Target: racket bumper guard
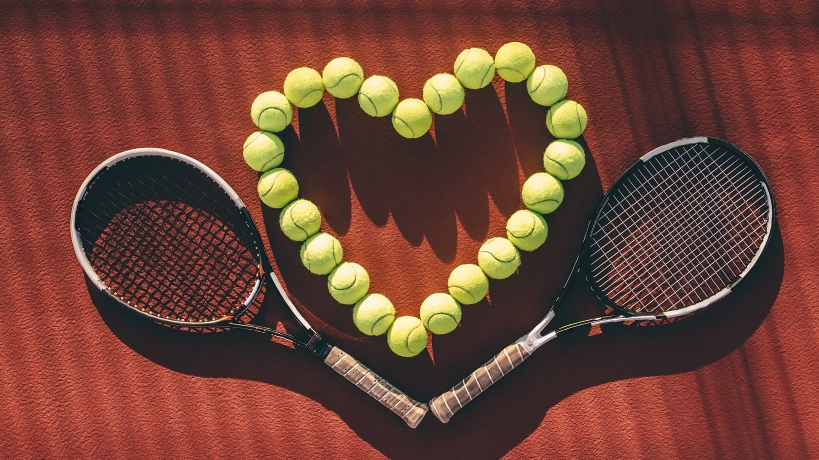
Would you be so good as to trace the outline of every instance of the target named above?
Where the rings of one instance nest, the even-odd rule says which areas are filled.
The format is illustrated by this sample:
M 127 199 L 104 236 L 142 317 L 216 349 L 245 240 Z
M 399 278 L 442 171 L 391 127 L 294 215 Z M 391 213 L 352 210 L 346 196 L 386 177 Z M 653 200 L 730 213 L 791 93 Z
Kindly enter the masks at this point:
M 676 141 L 656 148 L 647 153 L 640 158 L 644 162 L 659 154 L 670 150 L 679 146 L 691 144 L 696 143 L 709 143 L 709 138 L 705 137 L 694 137 L 690 138 L 686 138 L 680 139 Z

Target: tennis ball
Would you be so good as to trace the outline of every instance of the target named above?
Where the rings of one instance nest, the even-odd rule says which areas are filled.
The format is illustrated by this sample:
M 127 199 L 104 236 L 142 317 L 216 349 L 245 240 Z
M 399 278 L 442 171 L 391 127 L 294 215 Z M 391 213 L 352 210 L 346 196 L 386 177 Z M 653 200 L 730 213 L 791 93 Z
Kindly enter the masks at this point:
M 260 94 L 253 102 L 251 106 L 251 116 L 254 124 L 264 131 L 279 132 L 283 130 L 291 123 L 293 114 L 292 106 L 284 94 L 274 91 L 269 91 Z
M 243 156 L 247 164 L 253 169 L 260 172 L 266 171 L 280 165 L 284 157 L 284 145 L 278 136 L 271 132 L 257 131 L 248 136 L 243 146 Z
M 450 295 L 462 304 L 471 305 L 479 302 L 486 296 L 489 286 L 488 280 L 479 266 L 472 264 L 464 264 L 454 268 L 448 279 L 448 288 Z
M 353 305 L 364 297 L 368 292 L 370 285 L 370 278 L 367 272 L 361 265 L 351 262 L 344 262 L 334 269 L 330 274 L 328 278 L 328 289 L 332 297 L 338 302 L 345 305 Z
M 372 336 L 378 336 L 383 334 L 389 330 L 395 319 L 395 310 L 393 305 L 388 298 L 380 294 L 369 294 L 358 302 L 353 309 L 353 320 L 356 326 L 362 333 Z
M 532 100 L 536 103 L 543 106 L 550 106 L 563 99 L 566 95 L 568 88 L 568 80 L 565 74 L 559 67 L 552 65 L 543 65 L 534 69 L 534 70 L 527 80 L 527 90 Z
M 343 259 L 343 251 L 340 243 L 336 238 L 329 234 L 323 232 L 312 236 L 303 243 L 300 252 L 301 261 L 306 268 L 312 273 L 318 275 L 325 275 L 330 273 Z
M 358 92 L 363 82 L 363 70 L 359 64 L 354 60 L 348 57 L 340 57 L 332 60 L 324 67 L 322 74 L 322 80 L 325 87 L 328 92 L 335 97 L 340 98 L 350 98 Z
M 410 316 L 403 316 L 396 319 L 387 333 L 387 341 L 390 348 L 394 353 L 402 357 L 412 357 L 417 355 L 423 351 L 427 346 L 428 336 L 427 332 L 423 324 L 419 318 Z
M 279 222 L 282 232 L 290 239 L 294 241 L 303 241 L 319 231 L 321 223 L 321 215 L 317 206 L 313 203 L 304 199 L 299 199 L 284 207 L 279 217 Z
M 423 99 L 426 104 L 435 114 L 446 115 L 454 113 L 460 108 L 464 101 L 465 95 L 464 88 L 454 75 L 443 73 L 431 77 L 425 84 L 423 88 Z
M 443 293 L 433 293 L 424 300 L 420 308 L 420 314 L 421 320 L 425 327 L 431 332 L 435 334 L 446 334 L 455 330 L 460 322 L 462 315 L 461 307 L 451 295 Z
M 554 137 L 559 138 L 573 139 L 579 137 L 585 129 L 588 121 L 586 111 L 581 105 L 574 101 L 570 100 L 563 100 L 551 106 L 546 116 L 546 124 L 549 131 Z
M 507 232 L 507 237 L 518 249 L 526 251 L 534 251 L 546 242 L 548 234 L 548 229 L 546 221 L 540 214 L 527 210 L 519 210 L 512 215 L 507 222 L 506 228 Z
M 562 203 L 564 196 L 564 191 L 560 182 L 548 173 L 535 173 L 524 182 L 521 195 L 524 203 L 527 208 L 542 214 L 547 214 L 553 212 Z
M 364 112 L 373 117 L 381 117 L 389 115 L 395 108 L 399 101 L 399 93 L 397 85 L 388 77 L 375 75 L 368 78 L 363 82 L 359 91 L 358 101 Z
M 488 239 L 481 247 L 478 256 L 478 263 L 482 271 L 489 277 L 495 279 L 505 279 L 512 275 L 517 269 L 521 262 L 519 253 L 515 246 L 505 238 L 496 237 Z
M 454 74 L 463 86 L 470 89 L 478 89 L 483 88 L 490 84 L 495 72 L 495 63 L 493 58 L 486 50 L 479 48 L 469 48 L 462 51 L 455 60 L 454 67 Z
M 263 202 L 270 207 L 280 209 L 298 197 L 299 186 L 295 176 L 289 171 L 283 168 L 277 168 L 265 172 L 260 178 L 258 182 L 257 189 L 260 197 Z
M 284 83 L 284 94 L 291 103 L 297 107 L 302 108 L 307 108 L 316 105 L 322 98 L 324 91 L 324 86 L 321 75 L 314 69 L 306 67 L 302 67 L 292 70 L 286 77 Z
M 525 44 L 518 42 L 511 42 L 503 45 L 497 52 L 494 60 L 495 68 L 499 76 L 505 80 L 514 83 L 521 82 L 527 79 L 535 68 L 535 56 L 531 49 Z
M 393 126 L 400 135 L 406 138 L 419 138 L 428 132 L 432 123 L 432 116 L 428 107 L 423 101 L 413 98 L 409 98 L 402 101 L 398 104 L 393 112 L 392 121 Z
M 585 165 L 585 154 L 581 145 L 574 141 L 563 139 L 559 139 L 550 143 L 545 150 L 543 158 L 544 166 L 545 170 L 553 176 L 561 180 L 566 180 L 571 179 L 579 175 Z

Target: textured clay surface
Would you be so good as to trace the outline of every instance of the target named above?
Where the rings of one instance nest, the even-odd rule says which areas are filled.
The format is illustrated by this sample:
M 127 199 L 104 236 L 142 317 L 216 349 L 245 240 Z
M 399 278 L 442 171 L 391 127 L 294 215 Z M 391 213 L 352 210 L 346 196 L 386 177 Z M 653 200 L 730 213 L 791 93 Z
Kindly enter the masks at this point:
M 819 458 L 819 374 L 816 369 L 819 341 L 816 229 L 819 218 L 816 105 L 819 94 L 819 10 L 813 1 L 759 2 L 735 9 L 720 1 L 582 2 L 569 6 L 541 2 L 443 1 L 430 6 L 388 2 L 153 1 L 5 2 L 0 12 L 0 294 L 4 307 L 0 322 L 0 454 L 7 458 L 247 458 L 605 457 Z M 482 47 L 493 54 L 506 41 L 525 41 L 537 55 L 537 64 L 558 64 L 569 78 L 568 97 L 583 104 L 590 118 L 582 143 L 589 157 L 583 173 L 565 184 L 565 201 L 548 217 L 549 239 L 539 251 L 523 254 L 519 273 L 490 285 L 490 300 L 464 307 L 461 327 L 451 334 L 432 337 L 428 350 L 409 360 L 391 354 L 383 337 L 363 337 L 353 325 L 349 307 L 335 303 L 326 289 L 326 278 L 307 273 L 299 259 L 299 247 L 278 230 L 278 211 L 262 206 L 256 192 L 257 174 L 242 161 L 241 145 L 254 128 L 248 112 L 256 94 L 281 89 L 287 72 L 302 65 L 320 70 L 335 56 L 353 56 L 368 75 L 387 75 L 397 83 L 402 97 L 421 98 L 424 81 L 436 73 L 451 72 L 455 57 L 466 47 Z M 302 352 L 242 331 L 208 334 L 185 333 L 154 325 L 115 307 L 88 284 L 70 246 L 69 219 L 73 198 L 86 175 L 106 157 L 129 148 L 155 146 L 184 153 L 205 162 L 235 187 L 259 225 L 288 290 L 314 327 L 420 401 L 439 395 L 530 328 L 545 314 L 571 267 L 586 222 L 600 195 L 638 156 L 666 142 L 696 134 L 724 138 L 746 149 L 767 172 L 777 198 L 779 223 L 758 269 L 715 309 L 665 328 L 612 328 L 588 338 L 578 334 L 550 344 L 444 426 L 429 415 L 415 431 L 320 362 Z M 505 234 L 505 220 L 520 207 L 519 185 L 542 167 L 542 153 L 551 139 L 544 124 L 546 109 L 531 103 L 524 86 L 496 79 L 484 90 L 467 90 L 464 110 L 434 118 L 433 134 L 409 141 L 395 134 L 389 119 L 366 116 L 355 99 L 336 100 L 328 95 L 315 107 L 297 111 L 292 127 L 283 132 L 287 166 L 299 178 L 302 196 L 318 204 L 324 216 L 322 229 L 340 238 L 346 259 L 362 264 L 372 277 L 372 291 L 388 295 L 400 315 L 417 315 L 420 303 L 432 292 L 445 292 L 448 274 L 457 264 L 472 263 L 483 240 Z M 591 292 L 580 282 L 555 321 L 560 325 L 598 310 Z M 262 302 L 256 322 L 294 331 L 281 301 L 270 295 Z

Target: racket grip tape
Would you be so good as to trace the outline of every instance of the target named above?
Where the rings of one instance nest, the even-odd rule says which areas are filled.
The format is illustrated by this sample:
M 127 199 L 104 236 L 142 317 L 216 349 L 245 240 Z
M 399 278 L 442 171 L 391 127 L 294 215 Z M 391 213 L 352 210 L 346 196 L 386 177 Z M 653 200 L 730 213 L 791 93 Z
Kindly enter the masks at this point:
M 454 414 L 500 379 L 522 363 L 531 354 L 521 343 L 515 342 L 507 347 L 466 378 L 446 392 L 432 399 L 429 404 L 435 417 L 444 423 L 448 422 Z
M 333 345 L 324 361 L 327 365 L 403 419 L 411 428 L 417 427 L 429 409 L 427 404 L 416 401 L 387 381 L 372 371 L 350 355 Z

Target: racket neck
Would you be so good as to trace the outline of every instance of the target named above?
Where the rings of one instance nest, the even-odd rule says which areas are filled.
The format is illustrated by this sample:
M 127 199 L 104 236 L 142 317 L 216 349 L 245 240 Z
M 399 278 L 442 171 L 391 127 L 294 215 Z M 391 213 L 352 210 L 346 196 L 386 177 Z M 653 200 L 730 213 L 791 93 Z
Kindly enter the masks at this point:
M 663 315 L 647 315 L 635 316 L 613 315 L 608 315 L 580 321 L 562 326 L 554 330 L 558 334 L 572 330 L 579 330 L 609 323 L 615 323 L 633 321 L 658 321 L 667 318 Z
M 525 347 L 526 345 L 531 352 L 560 335 L 572 331 L 588 331 L 593 327 L 609 323 L 618 323 L 636 321 L 659 321 L 667 318 L 663 315 L 647 315 L 635 316 L 613 315 L 608 315 L 599 317 L 588 319 L 569 324 L 559 327 L 547 334 L 537 337 L 533 340 L 529 337 L 524 336 L 520 341 L 526 342 Z
M 290 335 L 276 330 L 266 326 L 246 323 L 231 323 L 229 327 L 280 338 L 291 342 L 300 347 L 307 350 L 323 359 L 326 358 L 329 353 L 331 346 L 321 335 L 313 331 L 307 341 L 297 340 Z

